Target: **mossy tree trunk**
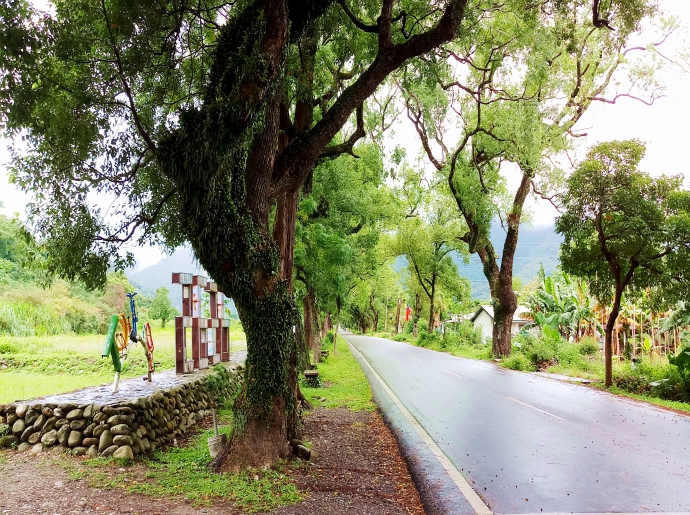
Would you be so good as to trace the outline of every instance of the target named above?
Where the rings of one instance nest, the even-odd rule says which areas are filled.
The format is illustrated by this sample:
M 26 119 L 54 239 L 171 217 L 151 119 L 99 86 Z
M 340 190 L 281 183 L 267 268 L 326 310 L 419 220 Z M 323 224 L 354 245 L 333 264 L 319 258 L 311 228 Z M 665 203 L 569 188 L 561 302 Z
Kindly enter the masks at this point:
M 243 14 L 222 29 L 217 42 L 207 94 L 201 107 L 180 113 L 179 127 L 166 135 L 157 147 L 158 164 L 168 180 L 174 184 L 180 226 L 201 265 L 234 301 L 247 337 L 247 356 L 244 387 L 235 404 L 235 429 L 227 448 L 216 458 L 215 469 L 268 465 L 286 456 L 288 439 L 296 433 L 297 365 L 297 350 L 294 329 L 298 315 L 292 291 L 295 214 L 300 190 L 320 159 L 351 153 L 354 143 L 364 135 L 362 105 L 390 73 L 411 58 L 452 39 L 461 21 L 466 0 L 450 0 L 437 24 L 422 36 L 414 36 L 401 45 L 392 43 L 393 3 L 385 0 L 379 20 L 379 55 L 339 96 L 315 124 L 313 97 L 299 93 L 292 107 L 284 96 L 285 58 L 290 26 L 286 0 L 266 0 L 249 4 Z M 358 130 L 345 143 L 328 146 L 356 110 Z M 309 13 L 323 10 L 331 1 L 311 2 Z M 314 77 L 308 61 L 303 67 L 307 77 Z M 272 206 L 277 206 L 274 224 L 269 221 Z

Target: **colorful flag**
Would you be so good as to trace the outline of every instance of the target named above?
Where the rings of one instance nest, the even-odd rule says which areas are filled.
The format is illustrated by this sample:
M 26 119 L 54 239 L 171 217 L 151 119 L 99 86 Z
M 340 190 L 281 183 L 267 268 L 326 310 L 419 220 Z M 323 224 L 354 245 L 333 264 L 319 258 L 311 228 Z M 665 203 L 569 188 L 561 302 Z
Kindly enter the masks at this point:
M 407 321 L 409 321 L 410 316 L 411 312 L 411 309 L 409 304 L 406 304 L 405 319 Z

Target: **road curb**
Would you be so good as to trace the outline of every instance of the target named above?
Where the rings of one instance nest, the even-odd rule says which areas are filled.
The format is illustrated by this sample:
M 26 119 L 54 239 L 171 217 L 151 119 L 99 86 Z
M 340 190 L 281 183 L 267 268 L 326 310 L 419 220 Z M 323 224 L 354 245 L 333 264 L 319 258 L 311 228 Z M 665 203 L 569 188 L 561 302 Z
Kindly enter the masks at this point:
M 427 515 L 448 515 L 475 514 L 475 511 L 435 456 L 377 380 L 369 367 L 356 352 L 352 352 L 353 357 L 357 360 L 370 385 L 374 401 L 378 407 L 382 417 L 396 439 L 400 452 L 407 465 L 421 498 L 422 504 Z M 353 346 L 348 339 L 343 336 L 350 346 Z

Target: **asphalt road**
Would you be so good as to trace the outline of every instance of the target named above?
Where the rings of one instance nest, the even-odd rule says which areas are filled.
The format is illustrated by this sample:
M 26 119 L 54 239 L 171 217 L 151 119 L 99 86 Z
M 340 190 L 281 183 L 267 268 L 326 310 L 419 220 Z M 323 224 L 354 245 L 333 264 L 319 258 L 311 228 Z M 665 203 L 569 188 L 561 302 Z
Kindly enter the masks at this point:
M 459 358 L 385 339 L 347 334 L 346 338 L 363 356 L 493 512 L 502 514 L 523 513 L 690 512 L 690 418 L 584 387 L 524 373 L 505 370 L 489 363 Z

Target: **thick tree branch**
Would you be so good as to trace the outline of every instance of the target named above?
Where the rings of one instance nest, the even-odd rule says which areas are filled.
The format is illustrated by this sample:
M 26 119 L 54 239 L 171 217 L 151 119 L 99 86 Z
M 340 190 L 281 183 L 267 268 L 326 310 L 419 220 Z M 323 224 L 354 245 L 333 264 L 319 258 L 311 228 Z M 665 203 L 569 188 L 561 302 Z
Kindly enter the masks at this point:
M 318 159 L 334 158 L 345 153 L 349 154 L 354 157 L 359 157 L 354 154 L 353 148 L 357 141 L 366 135 L 363 118 L 363 105 L 359 105 L 356 110 L 356 114 L 357 124 L 355 132 L 343 143 L 327 147 L 320 155 Z
M 365 32 L 372 33 L 379 33 L 379 28 L 378 24 L 374 25 L 369 25 L 358 19 L 355 15 L 349 8 L 344 0 L 338 0 L 338 4 L 342 7 L 344 11 L 356 27 Z
M 125 75 L 120 53 L 111 27 L 105 3 L 105 0 L 101 0 L 101 5 L 105 23 L 108 31 L 109 37 L 115 56 L 119 76 L 128 99 L 129 107 L 131 113 L 138 132 L 151 150 L 156 150 L 156 146 L 152 139 L 145 129 L 140 118 L 133 99 L 133 95 L 130 87 Z
M 274 188 L 278 191 L 300 185 L 304 180 L 324 149 L 346 122 L 351 113 L 371 95 L 390 73 L 399 67 L 408 59 L 431 51 L 439 45 L 453 39 L 464 15 L 467 0 L 448 0 L 444 13 L 436 26 L 423 33 L 411 36 L 406 42 L 392 46 L 379 54 L 372 64 L 362 73 L 354 83 L 347 87 L 320 121 L 305 135 L 292 142 L 276 162 L 273 173 Z

